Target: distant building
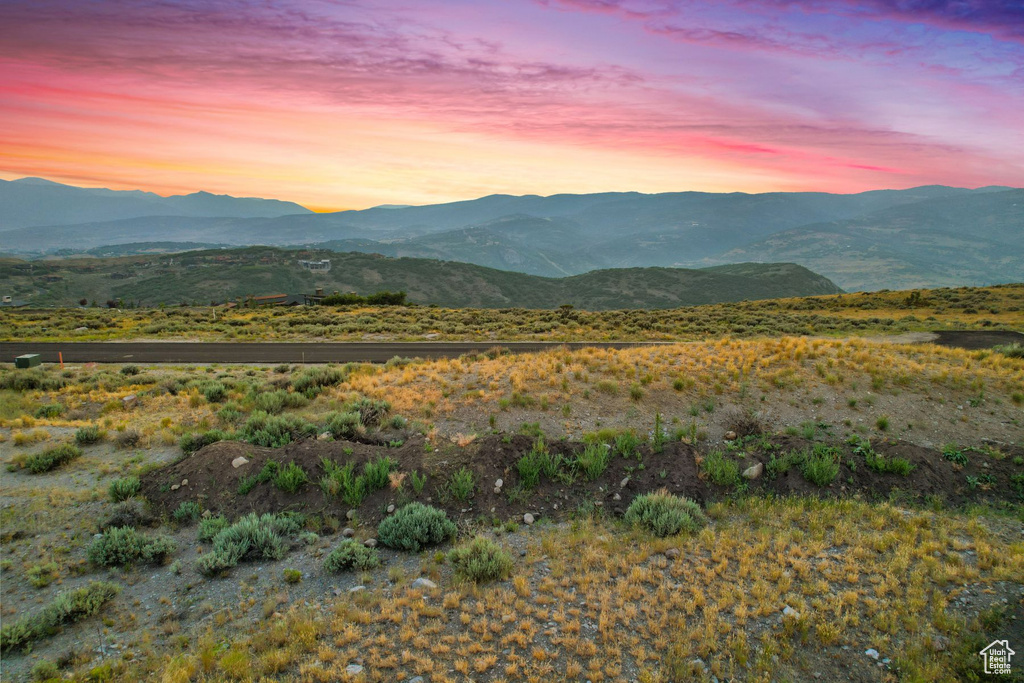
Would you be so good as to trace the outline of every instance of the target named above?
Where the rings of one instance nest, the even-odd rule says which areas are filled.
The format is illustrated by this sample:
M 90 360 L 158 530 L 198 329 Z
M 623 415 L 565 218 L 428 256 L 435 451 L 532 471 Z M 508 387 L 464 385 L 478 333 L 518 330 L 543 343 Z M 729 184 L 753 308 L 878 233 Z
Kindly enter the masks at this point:
M 308 260 L 299 260 L 298 263 L 301 267 L 314 272 L 326 272 L 331 270 L 331 261 L 328 259 L 316 260 L 318 261 Z
M 13 308 L 24 307 L 28 305 L 27 301 L 14 300 L 12 296 L 8 295 L 4 295 L 0 301 L 0 307 L 7 308 Z

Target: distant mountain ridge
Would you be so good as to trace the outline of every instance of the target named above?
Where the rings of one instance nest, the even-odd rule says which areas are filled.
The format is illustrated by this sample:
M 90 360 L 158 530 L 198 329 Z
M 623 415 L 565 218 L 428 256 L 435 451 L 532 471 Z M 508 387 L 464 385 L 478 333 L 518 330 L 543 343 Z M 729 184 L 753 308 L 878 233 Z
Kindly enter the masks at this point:
M 200 191 L 192 194 L 164 197 L 151 192 L 138 191 L 119 191 L 100 188 L 82 188 L 31 177 L 10 181 L 0 181 L 0 231 L 31 227 L 77 224 L 156 216 L 229 217 L 247 218 L 307 214 L 311 211 L 295 203 L 255 198 L 239 198 Z
M 86 251 L 102 246 L 141 242 L 180 242 L 303 247 L 457 261 L 547 277 L 561 277 L 610 268 L 655 267 L 692 268 L 742 261 L 793 262 L 830 275 L 844 290 L 990 284 L 1024 280 L 1017 256 L 1024 247 L 1024 190 L 996 186 L 974 189 L 926 186 L 904 190 L 881 190 L 848 195 L 806 192 L 765 194 L 681 192 L 648 195 L 635 192 L 540 196 L 492 195 L 472 200 L 425 206 L 390 206 L 325 214 L 301 213 L 265 216 L 158 215 L 0 231 L 0 252 L 25 254 L 66 250 Z M 5 206 L 0 209 L 0 226 L 7 223 Z

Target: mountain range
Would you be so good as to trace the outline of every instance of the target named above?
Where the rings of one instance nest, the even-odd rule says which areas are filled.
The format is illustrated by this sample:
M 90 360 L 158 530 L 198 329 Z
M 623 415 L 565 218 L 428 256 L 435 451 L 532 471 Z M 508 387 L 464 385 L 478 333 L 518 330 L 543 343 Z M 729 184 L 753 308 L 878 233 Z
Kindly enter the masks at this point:
M 293 204 L 199 194 L 165 198 L 147 193 L 84 190 L 32 178 L 0 184 L 0 251 L 10 254 L 87 251 L 103 246 L 143 242 L 288 246 L 456 261 L 547 277 L 564 277 L 601 269 L 644 267 L 696 268 L 739 262 L 792 262 L 824 274 L 845 290 L 991 284 L 1024 280 L 1024 190 L 1004 187 L 969 189 L 935 186 L 844 195 L 821 193 L 766 193 L 762 194 L 681 192 L 649 195 L 631 192 L 577 195 L 527 196 L 494 195 L 473 200 L 425 206 L 392 206 L 317 215 Z M 33 200 L 41 190 L 87 202 L 75 211 L 71 199 Z M 113 207 L 105 216 L 100 206 L 105 200 Z M 164 213 L 125 215 L 145 209 Z

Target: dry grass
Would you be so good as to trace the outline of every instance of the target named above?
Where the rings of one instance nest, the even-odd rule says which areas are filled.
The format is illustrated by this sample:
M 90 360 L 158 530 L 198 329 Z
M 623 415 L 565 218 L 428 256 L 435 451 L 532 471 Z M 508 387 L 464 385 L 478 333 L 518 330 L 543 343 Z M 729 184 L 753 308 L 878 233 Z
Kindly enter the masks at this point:
M 305 681 L 350 680 L 345 668 L 358 658 L 364 667 L 361 681 L 406 680 L 416 674 L 440 681 L 478 680 L 537 681 L 572 673 L 597 681 L 637 678 L 646 681 L 668 681 L 690 675 L 759 680 L 803 678 L 808 675 L 808 652 L 845 645 L 861 651 L 867 642 L 919 680 L 954 680 L 947 663 L 928 646 L 937 636 L 957 638 L 966 626 L 948 607 L 965 583 L 989 585 L 1024 577 L 1024 542 L 1007 543 L 978 518 L 945 513 L 910 512 L 886 505 L 845 502 L 750 500 L 709 509 L 714 524 L 695 536 L 659 541 L 595 521 L 551 529 L 533 543 L 510 581 L 483 587 L 462 584 L 447 592 L 404 589 L 389 597 L 375 592 L 362 593 L 310 608 L 295 608 L 272 619 L 270 625 L 233 638 L 228 652 L 244 653 L 253 674 Z M 209 680 L 230 680 L 235 674 L 236 659 L 211 658 L 212 633 L 176 657 L 123 666 L 126 676 L 146 674 L 181 681 L 201 670 Z M 661 553 L 672 546 L 681 552 L 673 561 Z M 797 611 L 795 616 L 782 616 L 786 605 Z

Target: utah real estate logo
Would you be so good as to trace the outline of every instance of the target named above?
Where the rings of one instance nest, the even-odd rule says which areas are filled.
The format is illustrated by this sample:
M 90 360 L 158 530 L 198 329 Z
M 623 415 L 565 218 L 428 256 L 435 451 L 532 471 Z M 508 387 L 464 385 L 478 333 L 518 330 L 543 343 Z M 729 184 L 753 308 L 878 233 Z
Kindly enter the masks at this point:
M 979 652 L 984 660 L 984 674 L 1010 674 L 1010 658 L 1016 653 L 1010 649 L 1008 641 L 1004 640 L 995 640 Z

